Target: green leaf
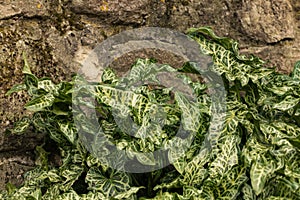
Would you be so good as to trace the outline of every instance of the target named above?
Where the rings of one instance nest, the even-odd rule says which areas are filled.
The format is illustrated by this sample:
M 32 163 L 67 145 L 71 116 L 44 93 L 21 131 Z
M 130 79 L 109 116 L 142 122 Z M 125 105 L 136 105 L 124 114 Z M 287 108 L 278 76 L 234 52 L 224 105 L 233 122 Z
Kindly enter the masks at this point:
M 82 199 L 80 197 L 75 191 L 71 190 L 69 191 L 65 193 L 64 193 L 57 198 L 59 200 L 78 200 Z
M 62 181 L 62 177 L 60 175 L 58 170 L 56 169 L 53 169 L 49 170 L 47 174 L 50 181 L 54 183 Z
M 29 127 L 31 123 L 31 119 L 30 119 L 27 117 L 23 117 L 23 118 L 15 123 L 13 129 L 10 131 L 14 134 L 23 134 Z
M 236 165 L 238 164 L 238 154 L 239 152 L 237 146 L 240 142 L 240 138 L 234 135 L 222 137 L 222 143 L 218 144 L 221 146 L 220 149 L 221 150 L 217 155 L 216 159 L 211 163 L 211 167 L 210 172 L 209 172 L 212 177 L 223 176 L 229 171 Z
M 101 200 L 106 199 L 104 195 L 100 192 L 88 192 L 90 193 L 86 194 L 81 195 L 81 196 L 80 200 Z
M 188 185 L 192 186 L 196 185 L 200 185 L 205 178 L 209 175 L 208 172 L 208 170 L 203 166 L 208 163 L 209 159 L 209 152 L 205 149 L 195 156 L 193 158 L 186 166 L 182 175 L 184 176 L 183 181 L 185 183 Z
M 210 27 L 202 27 L 198 28 L 190 28 L 187 32 L 187 34 L 193 36 L 200 33 L 207 35 L 212 38 L 217 42 L 223 45 L 228 50 L 233 48 L 234 44 L 235 41 L 234 41 L 231 39 L 224 37 L 218 37 L 213 31 Z
M 26 90 L 26 88 L 27 88 L 25 84 L 18 84 L 14 85 L 8 92 L 7 90 L 6 96 L 8 96 L 12 94 L 13 93 L 21 91 Z
M 152 166 L 156 165 L 156 161 L 154 157 L 153 153 L 134 153 L 134 154 L 139 162 L 144 165 L 152 165 Z
M 297 98 L 290 96 L 286 96 L 283 100 L 278 103 L 274 104 L 273 108 L 284 111 L 286 111 L 296 106 L 300 101 L 299 97 Z
M 98 169 L 94 167 L 91 167 L 86 176 L 86 181 L 89 186 L 89 189 L 95 191 L 99 191 L 103 193 L 107 197 L 113 197 L 119 194 L 127 191 L 130 189 L 129 182 L 129 176 L 125 173 L 114 171 L 112 171 L 106 176 Z
M 53 102 L 54 103 L 55 98 L 52 93 L 48 93 L 48 94 L 40 96 L 40 97 L 35 98 L 27 103 L 26 102 L 25 108 L 31 111 L 38 112 L 36 111 L 41 111 L 45 110 L 45 108 L 52 106 Z
M 294 68 L 291 74 L 291 76 L 295 79 L 296 79 L 300 80 L 300 61 L 297 61 L 294 66 Z
M 256 195 L 259 195 L 264 189 L 266 183 L 273 173 L 274 173 L 275 167 L 276 169 L 275 164 L 273 160 L 269 161 L 265 158 L 263 156 L 259 156 L 258 154 L 257 160 L 252 164 L 250 172 L 251 184 Z
M 64 179 L 64 181 L 60 188 L 60 190 L 65 191 L 69 191 L 74 183 L 81 175 L 83 171 L 84 170 L 82 166 L 77 165 L 73 164 L 71 164 L 67 167 L 69 168 L 62 169 L 61 173 L 60 174 Z
M 30 69 L 30 67 L 27 61 L 26 54 L 27 53 L 23 52 L 22 57 L 23 55 L 24 65 L 22 73 L 25 74 L 33 75 L 32 74 L 32 73 Z
M 69 122 L 58 122 L 58 127 L 59 125 L 60 130 L 67 139 L 73 144 L 74 144 L 77 138 L 77 130 L 74 124 Z
M 36 146 L 36 150 L 37 158 L 35 162 L 35 164 L 40 166 L 42 167 L 46 167 L 47 169 L 48 165 L 48 155 L 49 153 L 45 151 L 43 147 L 41 146 Z
M 105 68 L 102 74 L 101 81 L 102 82 L 106 84 L 113 84 L 113 85 L 118 83 L 118 78 L 115 73 L 114 70 L 108 67 L 106 68 Z
M 245 185 L 243 186 L 241 192 L 242 190 L 243 195 L 243 199 L 246 200 L 256 200 L 256 195 L 255 195 L 253 190 L 252 187 L 247 184 L 243 184 Z
M 138 192 L 141 188 L 146 188 L 144 187 L 130 187 L 130 189 L 128 191 L 120 193 L 113 198 L 117 199 L 128 199 Z
M 49 93 L 53 93 L 54 95 L 58 96 L 58 92 L 59 86 L 55 85 L 52 81 L 48 79 L 46 79 L 38 81 L 38 89 L 42 89 L 47 92 Z
M 59 115 L 66 116 L 70 114 L 70 108 L 68 107 L 71 107 L 67 104 L 61 103 L 55 103 L 54 102 L 52 111 L 55 115 Z
M 11 183 L 10 182 L 6 184 L 6 189 L 8 194 L 10 195 L 14 193 L 16 191 L 17 187 Z

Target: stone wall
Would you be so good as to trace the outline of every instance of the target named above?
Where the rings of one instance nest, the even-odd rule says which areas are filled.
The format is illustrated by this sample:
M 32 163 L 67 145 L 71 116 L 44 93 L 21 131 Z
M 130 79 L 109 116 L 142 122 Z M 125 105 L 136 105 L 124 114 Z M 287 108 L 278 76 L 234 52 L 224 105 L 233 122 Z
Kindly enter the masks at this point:
M 24 136 L 5 136 L 4 130 L 12 126 L 13 122 L 25 115 L 31 114 L 22 108 L 28 99 L 25 93 L 19 92 L 8 97 L 4 95 L 13 85 L 22 81 L 22 72 L 23 63 L 22 52 L 26 52 L 27 57 L 33 72 L 40 77 L 45 76 L 51 77 L 55 82 L 70 79 L 70 75 L 78 69 L 80 63 L 96 44 L 104 40 L 108 37 L 124 30 L 146 26 L 154 26 L 170 28 L 184 32 L 190 27 L 211 26 L 217 35 L 229 37 L 239 41 L 241 52 L 247 54 L 255 54 L 268 61 L 267 66 L 276 66 L 278 70 L 284 73 L 289 73 L 292 69 L 295 62 L 300 59 L 300 0 L 294 0 L 161 0 L 36 0 L 0 0 L 0 120 L 0 189 L 4 189 L 4 184 L 9 181 L 15 184 L 19 184 L 23 181 L 21 174 L 34 166 L 33 148 L 42 141 L 42 136 L 33 135 L 29 133 Z

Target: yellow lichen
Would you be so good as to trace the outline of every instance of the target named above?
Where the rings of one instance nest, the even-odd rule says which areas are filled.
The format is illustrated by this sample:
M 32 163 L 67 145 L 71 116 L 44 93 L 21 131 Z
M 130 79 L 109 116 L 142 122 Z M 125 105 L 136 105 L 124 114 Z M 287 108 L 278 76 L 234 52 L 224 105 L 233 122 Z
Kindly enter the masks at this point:
M 104 1 L 100 7 L 100 10 L 103 11 L 108 11 L 109 10 L 108 6 L 108 2 Z

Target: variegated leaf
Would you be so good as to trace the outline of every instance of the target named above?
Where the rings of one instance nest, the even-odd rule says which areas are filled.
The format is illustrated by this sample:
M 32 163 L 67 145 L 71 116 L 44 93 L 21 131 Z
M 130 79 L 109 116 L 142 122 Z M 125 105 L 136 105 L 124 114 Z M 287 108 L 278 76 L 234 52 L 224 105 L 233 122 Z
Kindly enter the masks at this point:
M 130 189 L 124 192 L 120 193 L 113 197 L 116 199 L 128 199 L 134 196 L 135 196 L 135 195 L 141 188 L 145 188 L 143 187 L 130 187 Z
M 23 117 L 23 118 L 15 123 L 13 129 L 11 130 L 13 134 L 23 134 L 25 130 L 26 131 L 27 130 L 31 123 L 31 120 L 27 117 Z
M 294 79 L 296 79 L 300 80 L 300 61 L 297 61 L 294 66 L 294 68 L 292 74 L 291 74 Z
M 59 200 L 81 200 L 80 196 L 73 190 L 71 190 L 69 191 L 64 193 L 58 196 L 60 197 L 56 198 Z
M 71 165 L 67 168 L 62 170 L 60 174 L 64 179 L 64 181 L 60 188 L 63 191 L 69 191 L 72 186 L 76 180 L 80 177 L 83 171 L 84 170 L 82 166 L 73 164 L 74 165 Z
M 265 199 L 268 200 L 294 200 L 291 198 L 281 197 L 271 196 Z
M 104 200 L 106 199 L 104 195 L 100 192 L 88 192 L 90 193 L 81 195 L 80 200 Z
M 43 170 L 44 169 L 40 167 L 36 167 L 36 168 L 32 170 L 25 173 L 24 178 L 26 182 L 26 186 L 41 187 L 43 186 L 43 183 L 46 178 L 47 178 L 47 172 Z
M 297 105 L 300 101 L 300 98 L 298 97 L 286 96 L 283 100 L 278 103 L 274 104 L 273 108 L 284 111 L 286 111 L 292 108 Z
M 180 174 L 183 174 L 185 168 L 187 164 L 185 156 L 185 152 L 184 148 L 180 148 L 172 147 L 174 148 L 170 147 L 172 148 L 168 151 L 168 157 L 170 162 Z
M 48 93 L 52 93 L 57 96 L 59 95 L 58 92 L 59 86 L 55 85 L 52 81 L 48 79 L 43 79 L 45 80 L 39 80 L 38 83 L 38 87 L 36 88 L 41 89 L 42 89 Z
M 163 183 L 160 184 L 155 186 L 153 189 L 154 190 L 161 190 L 165 188 L 165 189 L 180 188 L 183 186 L 183 181 L 179 178 L 181 177 L 175 177 L 177 178 L 171 177 L 174 179 L 170 181 L 168 176 L 165 176 L 162 181 Z M 164 180 L 165 179 L 167 180 Z
M 209 152 L 205 149 L 204 148 L 201 152 L 194 157 L 193 158 L 186 166 L 184 170 L 183 176 L 184 176 L 183 182 L 187 184 L 192 186 L 195 185 L 200 185 L 202 182 L 209 174 L 208 170 L 203 166 L 208 163 L 209 159 Z
M 132 152 L 131 154 L 133 154 L 141 164 L 146 165 L 155 166 L 157 161 L 156 161 L 154 156 L 153 153 L 147 153 L 143 152 L 145 153 Z M 129 153 L 128 150 L 127 153 Z
M 243 199 L 246 200 L 256 200 L 256 195 L 255 195 L 253 190 L 251 186 L 245 183 L 241 190 L 243 194 Z
M 264 189 L 266 183 L 272 175 L 273 174 L 276 167 L 274 161 L 272 160 L 270 161 L 265 158 L 262 156 L 258 155 L 256 160 L 254 162 L 251 167 L 250 174 L 251 184 L 256 195 L 259 195 Z
M 108 177 L 104 174 L 98 169 L 94 167 L 91 167 L 86 176 L 86 181 L 89 186 L 89 189 L 94 191 L 98 191 L 102 192 L 105 196 L 106 198 L 111 197 L 113 197 L 130 189 L 129 182 L 129 177 L 126 173 L 114 171 L 111 172 Z
M 232 169 L 224 176 L 220 182 L 221 186 L 219 191 L 218 189 L 218 197 L 216 198 L 225 199 L 231 200 L 229 199 L 236 199 L 237 197 L 240 193 L 240 189 L 242 186 L 248 179 L 247 175 L 246 174 L 246 170 L 245 168 L 241 168 L 238 166 Z
M 106 67 L 108 68 L 105 68 L 102 74 L 101 78 L 101 82 L 105 83 L 106 84 L 110 84 L 114 85 L 118 83 L 119 80 L 114 71 L 112 68 Z
M 180 195 L 177 194 L 177 193 L 163 192 L 165 193 L 161 193 L 157 195 L 153 198 L 149 199 L 150 198 L 141 198 L 141 200 L 163 200 L 161 199 L 166 200 L 172 200 L 176 199 L 181 200 L 188 200 L 188 198 L 185 198 Z M 200 198 L 199 200 L 201 200 Z
M 195 102 L 189 101 L 186 96 L 181 93 L 177 93 L 176 91 L 175 95 L 175 99 L 182 112 L 182 121 L 184 129 L 191 132 L 192 135 L 197 132 L 200 126 L 201 120 L 200 121 L 201 113 Z
M 238 154 L 239 152 L 237 146 L 240 142 L 240 138 L 237 136 L 233 135 L 229 135 L 222 138 L 219 145 L 220 145 L 220 152 L 218 152 L 216 159 L 211 163 L 210 174 L 213 177 L 223 176 L 229 171 L 233 168 L 232 167 L 238 164 Z
M 40 97 L 35 98 L 27 103 L 26 102 L 25 108 L 31 111 L 37 112 L 38 111 L 42 111 L 46 109 L 48 107 L 52 106 L 54 102 L 55 98 L 52 93 L 48 93 L 48 94 L 40 96 Z
M 62 177 L 60 175 L 58 170 L 56 169 L 52 169 L 50 170 L 49 170 L 47 174 L 50 181 L 53 182 L 58 182 L 62 181 Z
M 183 197 L 186 199 L 197 199 L 201 200 L 210 199 L 214 199 L 214 195 L 212 191 L 210 189 L 212 188 L 205 188 L 206 190 L 204 191 L 194 187 L 186 185 L 183 189 Z
M 13 93 L 21 91 L 28 89 L 27 88 L 25 84 L 18 84 L 14 85 L 8 92 L 7 90 L 6 96 L 8 96 L 12 94 Z
M 74 144 L 77 138 L 77 130 L 73 123 L 67 122 L 57 122 L 60 129 L 60 130 L 63 134 L 70 142 Z

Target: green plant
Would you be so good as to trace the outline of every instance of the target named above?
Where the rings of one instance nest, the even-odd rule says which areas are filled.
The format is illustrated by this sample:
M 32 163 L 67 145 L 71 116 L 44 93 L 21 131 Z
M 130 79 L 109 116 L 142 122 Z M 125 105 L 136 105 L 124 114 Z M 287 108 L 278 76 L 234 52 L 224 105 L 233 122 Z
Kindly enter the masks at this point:
M 7 94 L 25 89 L 32 98 L 25 107 L 34 112 L 33 117 L 20 120 L 11 131 L 14 134 L 21 134 L 30 127 L 37 133 L 47 133 L 44 144 L 36 148 L 37 155 L 36 168 L 26 173 L 24 185 L 18 189 L 9 184 L 8 189 L 0 194 L 1 199 L 145 199 L 244 199 L 248 200 L 261 199 L 300 199 L 300 103 L 300 62 L 296 63 L 293 73 L 289 75 L 277 74 L 274 69 L 264 68 L 264 62 L 255 56 L 247 57 L 238 54 L 238 43 L 230 39 L 217 37 L 208 27 L 189 29 L 187 34 L 199 44 L 201 52 L 213 58 L 213 64 L 210 70 L 219 74 L 222 78 L 226 92 L 226 112 L 217 116 L 224 125 L 219 132 L 208 132 L 212 115 L 211 111 L 212 101 L 207 91 L 210 86 L 202 82 L 191 79 L 189 74 L 201 75 L 195 65 L 188 63 L 178 70 L 167 65 L 157 66 L 153 60 L 139 60 L 133 65 L 129 76 L 120 79 L 109 67 L 104 71 L 101 83 L 93 83 L 93 87 L 85 86 L 74 87 L 77 81 L 86 82 L 82 77 L 74 76 L 72 81 L 55 84 L 49 79 L 39 79 L 32 74 L 26 61 L 24 66 L 25 82 L 12 88 Z M 131 158 L 148 165 L 155 163 L 152 152 L 163 147 L 171 149 L 164 160 L 175 161 L 167 167 L 143 174 L 127 173 L 109 167 L 107 157 L 110 153 L 104 148 L 97 152 L 98 146 L 104 146 L 110 141 L 117 147 L 124 150 L 148 153 L 149 154 L 130 154 Z M 189 101 L 186 94 L 181 90 L 172 92 L 171 88 L 154 85 L 157 81 L 155 75 L 159 72 L 176 72 L 181 80 L 192 88 L 196 97 L 196 101 Z M 87 121 L 87 117 L 82 112 L 72 113 L 72 94 L 78 93 L 96 96 L 97 105 L 91 104 L 83 98 L 73 103 L 88 106 L 98 111 L 97 119 L 102 127 L 101 131 Z M 125 134 L 123 124 L 116 124 L 115 118 L 125 120 L 129 117 L 139 126 L 133 134 L 138 134 L 139 139 Z M 61 165 L 56 165 L 51 161 L 49 152 L 54 146 L 61 158 Z M 183 144 L 188 141 L 192 142 L 186 152 L 172 151 L 172 145 Z M 83 122 L 80 128 L 88 137 L 79 138 L 78 129 L 75 125 L 73 117 Z M 175 136 L 181 122 L 184 130 L 192 132 L 187 136 Z M 155 113 L 155 105 L 159 105 L 166 115 L 162 117 Z M 152 83 L 139 86 L 133 85 L 142 80 L 148 80 Z M 83 146 L 82 141 L 89 141 L 91 153 Z M 161 117 L 164 121 L 165 126 L 159 126 Z M 118 111 L 113 114 L 112 108 Z

